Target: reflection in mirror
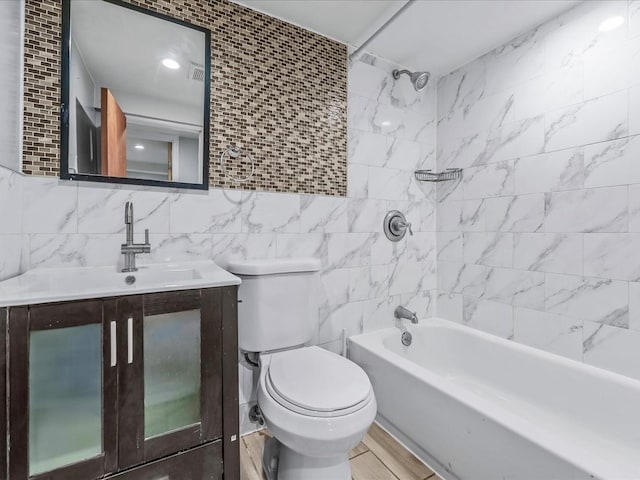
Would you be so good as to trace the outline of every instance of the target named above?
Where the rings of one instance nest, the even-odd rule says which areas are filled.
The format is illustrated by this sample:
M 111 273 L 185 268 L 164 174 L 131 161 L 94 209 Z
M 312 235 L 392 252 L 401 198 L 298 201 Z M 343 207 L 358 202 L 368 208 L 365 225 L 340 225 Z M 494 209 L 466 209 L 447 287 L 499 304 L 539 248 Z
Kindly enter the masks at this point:
M 208 140 L 209 84 L 209 33 L 205 30 L 112 0 L 65 0 L 64 24 L 66 45 L 63 54 L 63 119 L 62 178 L 148 184 L 170 183 L 195 188 L 208 188 Z

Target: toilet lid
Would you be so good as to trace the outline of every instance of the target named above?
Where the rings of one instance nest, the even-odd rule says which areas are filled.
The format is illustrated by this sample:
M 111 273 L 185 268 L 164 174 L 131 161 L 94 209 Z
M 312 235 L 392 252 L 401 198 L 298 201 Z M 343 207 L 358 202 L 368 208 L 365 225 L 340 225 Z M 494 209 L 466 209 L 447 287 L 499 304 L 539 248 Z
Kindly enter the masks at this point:
M 268 376 L 275 398 L 279 397 L 287 403 L 306 411 L 325 413 L 349 410 L 370 399 L 372 395 L 371 384 L 366 374 L 359 366 L 345 358 L 315 346 L 287 351 L 273 354 L 269 366 Z

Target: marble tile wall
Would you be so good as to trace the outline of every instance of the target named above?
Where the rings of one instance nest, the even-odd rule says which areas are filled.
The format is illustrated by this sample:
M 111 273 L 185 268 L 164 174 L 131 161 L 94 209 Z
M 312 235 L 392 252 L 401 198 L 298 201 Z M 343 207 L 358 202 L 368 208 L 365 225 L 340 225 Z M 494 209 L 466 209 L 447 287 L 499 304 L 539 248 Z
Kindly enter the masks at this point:
M 137 235 L 142 237 L 145 227 L 151 230 L 152 255 L 139 257 L 139 263 L 210 258 L 224 266 L 233 258 L 316 256 L 322 260 L 319 312 L 321 324 L 315 342 L 337 352 L 341 351 L 343 330 L 349 335 L 393 325 L 393 310 L 400 302 L 427 318 L 433 314 L 432 292 L 436 287 L 435 190 L 422 189 L 413 178 L 413 169 L 434 167 L 435 119 L 435 85 L 418 95 L 404 78 L 395 84 L 390 74 L 394 66 L 367 55 L 350 67 L 348 122 L 349 152 L 349 193 L 344 197 L 214 189 L 204 193 L 96 184 L 63 182 L 49 178 L 26 177 L 0 168 L 0 279 L 8 278 L 30 268 L 113 265 L 120 261 L 120 246 L 124 237 L 123 210 L 126 200 L 134 203 Z M 382 219 L 389 209 L 401 209 L 413 224 L 414 236 L 393 245 L 382 233 Z M 240 366 L 242 420 L 255 400 L 253 371 L 243 361 Z M 243 432 L 254 428 L 245 422 Z
M 463 181 L 437 187 L 437 314 L 510 339 L 640 379 L 640 1 L 613 0 L 586 3 L 439 79 L 438 86 L 437 168 L 464 167 Z M 626 20 L 621 27 L 608 33 L 597 30 L 602 21 L 618 14 Z

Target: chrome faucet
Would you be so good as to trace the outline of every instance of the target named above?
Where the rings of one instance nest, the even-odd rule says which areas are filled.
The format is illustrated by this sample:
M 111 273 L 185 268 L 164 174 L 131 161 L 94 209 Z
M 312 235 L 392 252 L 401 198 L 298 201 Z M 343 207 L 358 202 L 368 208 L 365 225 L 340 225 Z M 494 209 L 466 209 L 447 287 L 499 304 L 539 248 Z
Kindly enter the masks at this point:
M 410 320 L 412 324 L 418 324 L 418 318 L 416 312 L 413 312 L 402 306 L 398 306 L 394 311 L 394 315 L 396 319 L 406 319 Z
M 134 272 L 138 270 L 136 267 L 136 255 L 138 254 L 151 252 L 151 248 L 149 240 L 149 229 L 145 229 L 145 244 L 134 244 L 134 221 L 133 206 L 132 202 L 128 201 L 125 206 L 126 243 L 121 245 L 121 252 L 124 256 L 125 262 L 122 272 Z

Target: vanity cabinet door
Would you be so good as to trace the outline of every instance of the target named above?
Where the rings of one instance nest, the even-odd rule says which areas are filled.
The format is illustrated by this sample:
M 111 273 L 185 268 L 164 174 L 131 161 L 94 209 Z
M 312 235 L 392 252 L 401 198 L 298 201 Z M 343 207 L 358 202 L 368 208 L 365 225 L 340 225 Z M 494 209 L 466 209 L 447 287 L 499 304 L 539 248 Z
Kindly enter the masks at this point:
M 124 469 L 160 458 L 222 437 L 222 289 L 208 289 L 140 295 L 118 299 L 118 319 L 121 333 L 120 354 L 119 445 L 119 469 Z
M 36 479 L 40 480 L 97 479 L 110 472 L 116 463 L 115 399 L 117 395 L 116 371 L 112 366 L 111 346 L 112 342 L 108 311 L 114 307 L 113 303 L 92 300 L 79 302 L 11 308 L 9 322 L 9 424 L 10 436 L 9 477 L 14 480 Z
M 0 308 L 0 479 L 7 479 L 7 451 L 8 439 L 6 401 L 6 377 L 7 373 L 6 364 L 6 339 L 8 315 L 8 310 L 5 308 Z

